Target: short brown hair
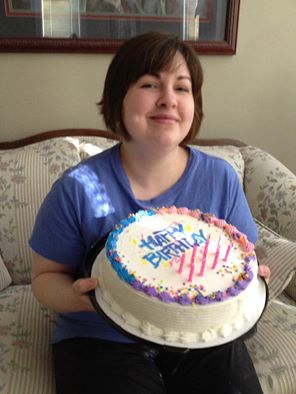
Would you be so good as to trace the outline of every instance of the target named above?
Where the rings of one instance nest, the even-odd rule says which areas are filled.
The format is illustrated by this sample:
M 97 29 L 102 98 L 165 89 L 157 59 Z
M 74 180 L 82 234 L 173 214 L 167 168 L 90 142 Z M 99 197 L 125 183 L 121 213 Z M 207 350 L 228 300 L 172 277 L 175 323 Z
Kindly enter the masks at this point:
M 195 50 L 188 44 L 178 38 L 175 34 L 156 32 L 148 32 L 130 39 L 125 42 L 119 49 L 112 60 L 107 72 L 101 101 L 97 104 L 101 106 L 101 111 L 107 128 L 116 134 L 121 135 L 128 139 L 128 132 L 125 127 L 122 116 L 122 107 L 124 98 L 130 86 L 145 74 L 156 74 L 169 68 L 177 52 L 181 53 L 185 60 L 191 76 L 192 84 L 192 89 L 195 107 L 193 122 L 189 131 L 182 143 L 190 143 L 198 134 L 203 116 L 201 87 L 203 82 L 203 74 L 201 65 Z

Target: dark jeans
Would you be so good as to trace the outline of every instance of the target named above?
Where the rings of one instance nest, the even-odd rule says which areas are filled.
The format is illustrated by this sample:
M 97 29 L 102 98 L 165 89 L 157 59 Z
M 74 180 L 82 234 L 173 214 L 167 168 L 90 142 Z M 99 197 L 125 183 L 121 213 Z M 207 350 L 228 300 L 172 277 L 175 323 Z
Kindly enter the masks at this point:
M 211 348 L 186 351 L 180 351 L 155 345 L 133 344 L 123 344 L 87 338 L 76 338 L 63 341 L 53 345 L 57 394 L 153 394 L 175 393 L 226 394 L 263 394 L 251 360 L 243 340 L 239 339 L 227 344 Z

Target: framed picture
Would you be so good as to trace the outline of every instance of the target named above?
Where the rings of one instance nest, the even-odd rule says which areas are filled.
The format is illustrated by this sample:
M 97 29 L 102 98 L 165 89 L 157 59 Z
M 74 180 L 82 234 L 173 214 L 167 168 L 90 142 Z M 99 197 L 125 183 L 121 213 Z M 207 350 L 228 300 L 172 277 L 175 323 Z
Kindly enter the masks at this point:
M 211 54 L 234 55 L 236 51 L 239 11 L 240 0 L 0 0 L 0 52 L 49 52 L 114 53 L 124 40 L 139 34 L 152 30 L 164 31 L 176 33 L 183 39 L 190 42 L 199 54 Z

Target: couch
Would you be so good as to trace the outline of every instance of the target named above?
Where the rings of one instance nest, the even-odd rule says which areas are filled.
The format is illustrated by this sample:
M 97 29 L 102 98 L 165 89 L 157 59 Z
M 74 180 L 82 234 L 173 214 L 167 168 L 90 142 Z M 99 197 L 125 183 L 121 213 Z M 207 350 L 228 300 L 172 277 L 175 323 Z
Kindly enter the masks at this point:
M 51 352 L 49 342 L 56 315 L 35 300 L 31 290 L 31 253 L 28 242 L 37 210 L 52 184 L 64 170 L 91 155 L 101 151 L 118 142 L 106 131 L 83 129 L 73 129 L 47 132 L 17 141 L 0 144 L 0 394 L 51 394 L 55 392 Z M 253 215 L 259 230 L 259 239 L 256 245 L 256 249 L 260 262 L 269 265 L 272 270 L 272 276 L 269 286 L 269 304 L 259 322 L 255 336 L 246 341 L 265 394 L 296 394 L 296 277 L 296 176 L 275 158 L 257 147 L 249 146 L 234 140 L 198 140 L 195 147 L 225 159 L 233 166 L 243 185 Z

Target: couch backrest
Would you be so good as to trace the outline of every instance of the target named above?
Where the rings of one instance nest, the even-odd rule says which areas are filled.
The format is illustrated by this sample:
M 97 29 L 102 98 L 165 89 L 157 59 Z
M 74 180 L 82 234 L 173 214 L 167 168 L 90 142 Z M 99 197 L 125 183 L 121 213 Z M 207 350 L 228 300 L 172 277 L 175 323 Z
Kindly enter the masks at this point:
M 242 184 L 243 184 L 244 172 L 244 161 L 239 148 L 235 146 L 227 145 L 221 145 L 205 146 L 189 145 L 204 152 L 221 158 L 225 160 L 230 163 L 235 170 Z M 80 149 L 80 155 L 82 159 L 90 156 L 97 153 L 101 152 L 102 150 L 112 146 L 118 142 L 114 141 L 110 141 L 109 139 L 98 137 L 87 136 L 85 137 L 79 137 Z
M 294 174 L 277 159 L 267 152 L 257 147 L 252 146 L 240 147 L 240 151 L 243 157 L 245 165 L 245 170 L 244 183 L 245 191 L 253 216 L 279 234 L 296 242 L 296 178 Z
M 12 278 L 14 284 L 30 283 L 31 279 L 31 251 L 28 245 L 28 239 L 32 230 L 37 210 L 49 190 L 51 185 L 66 168 L 79 162 L 80 158 L 77 147 L 69 140 L 62 138 L 58 138 L 34 144 L 21 148 L 0 151 L 0 250 L 5 264 Z
M 38 209 L 53 183 L 65 169 L 76 164 L 81 160 L 112 146 L 118 142 L 102 137 L 61 137 L 35 143 L 22 148 L 0 150 L 0 252 L 11 276 L 14 284 L 31 283 L 31 271 L 32 255 L 28 243 Z M 233 166 L 242 182 L 244 171 L 244 163 L 238 147 L 230 146 L 204 146 L 197 148 L 206 152 L 225 159 Z

